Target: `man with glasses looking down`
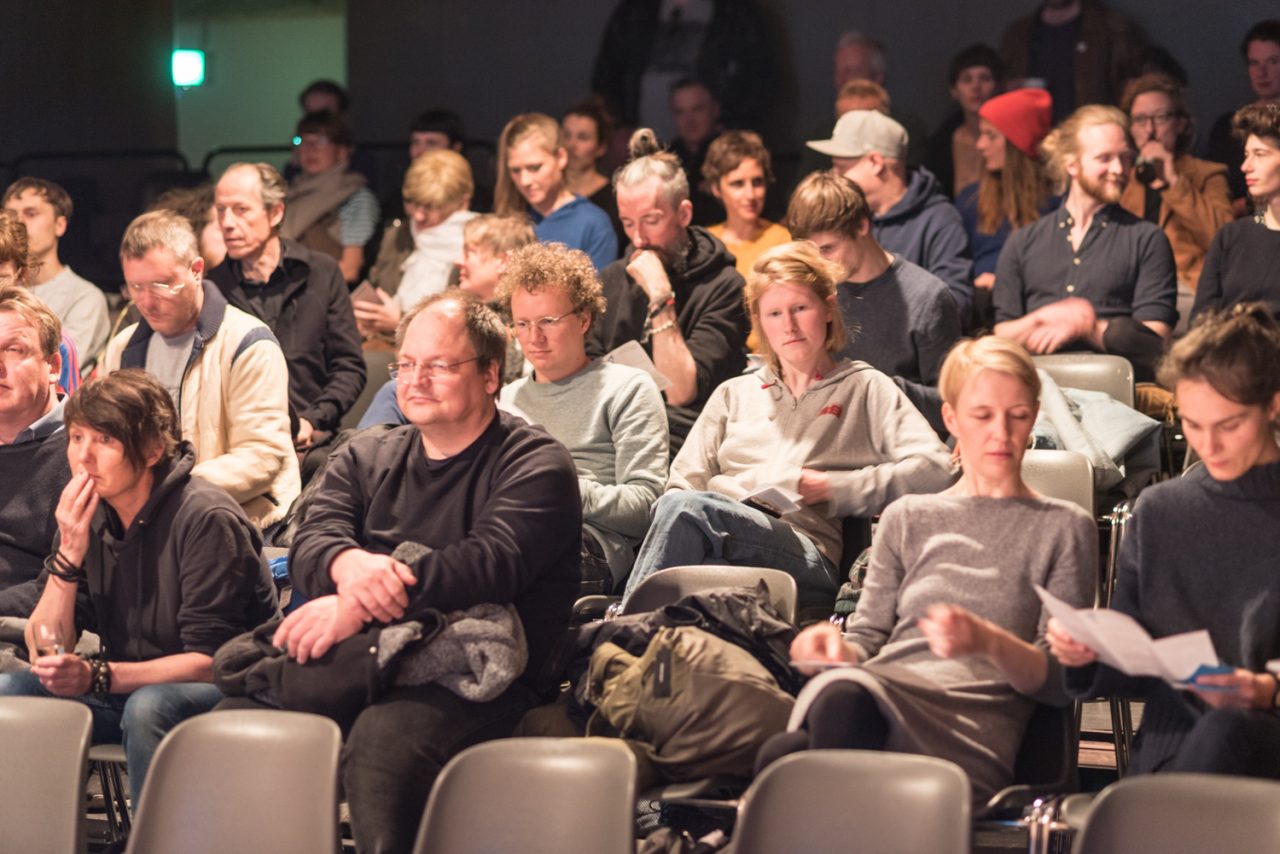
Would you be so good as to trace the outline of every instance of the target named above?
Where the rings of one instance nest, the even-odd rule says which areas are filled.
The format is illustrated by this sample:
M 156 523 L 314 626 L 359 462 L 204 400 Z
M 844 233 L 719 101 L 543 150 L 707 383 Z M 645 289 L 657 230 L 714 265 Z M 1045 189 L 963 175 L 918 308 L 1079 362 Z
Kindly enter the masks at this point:
M 288 371 L 281 348 L 266 324 L 229 304 L 213 283 L 203 279 L 204 263 L 199 254 L 196 237 L 187 219 L 175 213 L 161 210 L 141 215 L 130 224 L 120 244 L 125 292 L 141 313 L 141 320 L 119 332 L 108 344 L 102 365 L 109 372 L 122 368 L 141 368 L 154 376 L 169 392 L 177 408 L 183 437 L 192 442 L 197 459 L 192 473 L 227 490 L 254 523 L 264 530 L 283 519 L 300 490 L 298 461 L 291 438 L 288 408 Z

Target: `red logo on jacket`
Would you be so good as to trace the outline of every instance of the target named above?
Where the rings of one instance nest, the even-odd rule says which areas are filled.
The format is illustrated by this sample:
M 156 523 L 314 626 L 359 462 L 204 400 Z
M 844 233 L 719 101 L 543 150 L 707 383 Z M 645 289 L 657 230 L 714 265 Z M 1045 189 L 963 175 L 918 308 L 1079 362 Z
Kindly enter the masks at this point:
M 831 415 L 837 418 L 842 417 L 843 410 L 841 406 L 837 404 L 832 404 L 821 409 L 819 415 Z

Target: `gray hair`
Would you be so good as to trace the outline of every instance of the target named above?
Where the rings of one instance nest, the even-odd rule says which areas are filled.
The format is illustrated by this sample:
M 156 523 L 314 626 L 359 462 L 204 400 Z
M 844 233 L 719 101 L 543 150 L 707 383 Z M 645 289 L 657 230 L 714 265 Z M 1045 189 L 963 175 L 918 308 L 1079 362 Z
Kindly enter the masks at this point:
M 688 178 L 678 157 L 661 147 L 653 130 L 648 128 L 640 128 L 632 134 L 628 146 L 629 160 L 613 174 L 614 192 L 623 187 L 635 187 L 654 177 L 658 178 L 661 184 L 660 195 L 674 208 L 691 197 Z
M 153 249 L 165 248 L 171 251 L 181 264 L 190 264 L 199 254 L 198 242 L 190 221 L 182 215 L 170 210 L 155 210 L 141 215 L 134 219 L 127 228 L 121 243 L 120 254 L 122 258 L 133 260 L 140 259 Z
M 278 170 L 273 166 L 264 162 L 236 162 L 228 166 L 223 173 L 223 177 L 237 169 L 246 169 L 253 170 L 258 175 L 260 186 L 260 193 L 264 207 L 270 209 L 284 203 L 288 188 L 286 181 Z
M 877 75 L 884 76 L 887 70 L 887 59 L 885 47 L 880 41 L 857 30 L 849 30 L 842 33 L 837 42 L 835 52 L 851 47 L 862 47 L 868 50 L 871 68 Z

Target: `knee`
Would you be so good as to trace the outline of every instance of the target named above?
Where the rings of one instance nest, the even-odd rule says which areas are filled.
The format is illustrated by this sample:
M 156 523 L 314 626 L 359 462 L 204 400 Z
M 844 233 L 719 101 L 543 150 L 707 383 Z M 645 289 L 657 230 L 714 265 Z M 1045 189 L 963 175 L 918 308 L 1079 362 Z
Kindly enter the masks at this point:
M 706 493 L 687 490 L 675 490 L 662 495 L 655 504 L 654 513 L 654 519 L 671 520 L 692 515 L 703 515 L 709 503 Z
M 832 682 L 820 691 L 811 704 L 807 718 L 817 720 L 829 720 L 833 718 L 850 719 L 871 710 L 879 710 L 874 698 L 864 686 L 852 681 L 841 680 Z
M 140 688 L 128 696 L 122 713 L 121 726 L 125 732 L 137 732 L 143 729 L 161 728 L 166 730 L 171 723 L 172 704 L 164 685 L 148 685 Z
M 46 694 L 37 676 L 30 671 L 23 671 L 0 674 L 0 696 L 42 696 Z

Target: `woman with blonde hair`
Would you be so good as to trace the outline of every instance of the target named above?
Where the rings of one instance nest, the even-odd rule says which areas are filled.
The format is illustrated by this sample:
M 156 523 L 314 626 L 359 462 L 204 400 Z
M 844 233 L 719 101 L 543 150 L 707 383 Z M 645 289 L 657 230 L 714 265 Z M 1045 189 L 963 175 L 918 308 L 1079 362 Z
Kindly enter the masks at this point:
M 908 494 L 891 504 L 881 516 L 861 597 L 844 635 L 829 623 L 813 625 L 798 635 L 791 646 L 792 663 L 803 672 L 828 671 L 809 682 L 800 694 L 787 731 L 766 742 L 757 759 L 757 771 L 786 754 L 802 750 L 840 748 L 888 750 L 938 756 L 958 763 L 970 777 L 975 800 L 983 800 L 1010 783 L 1014 759 L 1035 702 L 1067 704 L 1055 662 L 1046 653 L 1043 636 L 1047 617 L 1032 586 L 1038 584 L 1079 607 L 1091 600 L 1097 555 L 1096 525 L 1090 515 L 1075 505 L 1039 496 L 1022 481 L 1020 467 L 1038 408 L 1039 378 L 1027 351 L 1011 341 L 988 337 L 957 343 L 943 365 L 940 382 L 945 424 L 956 440 L 963 475 L 953 487 L 937 495 Z
M 585 198 L 570 191 L 565 180 L 569 157 L 563 128 L 554 118 L 541 113 L 526 113 L 515 116 L 507 123 L 499 137 L 494 212 L 503 215 L 527 214 L 532 220 L 539 242 L 558 242 L 587 253 L 599 270 L 618 258 L 618 239 L 607 214 Z
M 802 606 L 831 603 L 838 584 L 843 516 L 873 517 L 900 494 L 943 489 L 953 478 L 948 453 L 928 423 L 889 377 L 865 364 L 840 357 L 846 331 L 835 306 L 834 290 L 842 268 L 822 258 L 815 244 L 803 240 L 772 248 L 757 260 L 746 287 L 746 304 L 765 364 L 756 371 L 725 381 L 713 392 L 673 462 L 666 492 L 656 503 L 651 525 L 627 585 L 627 597 L 646 576 L 665 567 L 689 564 L 725 564 L 775 567 L 796 576 Z M 769 486 L 794 493 L 793 507 L 769 507 L 751 496 Z

